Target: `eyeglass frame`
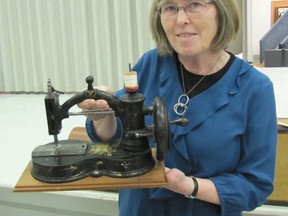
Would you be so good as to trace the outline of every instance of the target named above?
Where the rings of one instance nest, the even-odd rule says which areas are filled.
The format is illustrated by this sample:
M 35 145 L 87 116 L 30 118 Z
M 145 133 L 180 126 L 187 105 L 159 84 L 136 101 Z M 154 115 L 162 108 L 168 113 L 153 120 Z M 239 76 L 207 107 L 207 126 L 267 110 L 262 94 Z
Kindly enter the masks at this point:
M 170 4 L 175 4 L 175 7 L 177 9 L 177 13 L 176 11 L 175 15 L 172 15 L 164 18 L 175 18 L 178 14 L 181 9 L 183 9 L 183 10 L 187 15 L 186 10 L 186 8 L 192 4 L 194 3 L 192 2 L 189 3 L 183 6 L 180 6 L 180 7 L 176 5 L 176 3 L 172 3 Z M 202 6 L 206 8 L 207 8 L 208 5 L 213 4 L 215 3 L 213 1 L 207 2 L 204 0 L 199 0 L 206 3 Z M 158 6 L 157 12 L 159 15 L 160 17 L 161 15 L 161 7 L 165 4 Z

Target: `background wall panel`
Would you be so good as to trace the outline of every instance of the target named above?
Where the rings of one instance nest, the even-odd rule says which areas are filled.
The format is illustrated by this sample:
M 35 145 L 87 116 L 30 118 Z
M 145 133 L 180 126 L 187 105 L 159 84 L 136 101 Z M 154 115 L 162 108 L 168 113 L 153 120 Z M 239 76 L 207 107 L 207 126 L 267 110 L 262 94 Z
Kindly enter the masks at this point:
M 46 91 L 46 84 L 49 77 L 56 89 L 68 92 L 81 90 L 86 86 L 84 82 L 86 76 L 92 74 L 95 78 L 95 85 L 108 85 L 116 89 L 123 87 L 123 74 L 128 68 L 128 62 L 135 64 L 142 53 L 154 47 L 150 34 L 148 21 L 150 5 L 152 0 L 53 0 L 0 0 L 0 92 L 30 92 L 39 92 Z

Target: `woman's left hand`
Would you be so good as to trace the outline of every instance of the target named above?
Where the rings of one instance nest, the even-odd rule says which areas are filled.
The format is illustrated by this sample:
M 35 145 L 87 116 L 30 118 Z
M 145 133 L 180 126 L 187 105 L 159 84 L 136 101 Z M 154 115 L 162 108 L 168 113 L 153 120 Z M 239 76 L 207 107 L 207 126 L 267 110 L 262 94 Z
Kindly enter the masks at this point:
M 191 195 L 194 189 L 194 182 L 190 176 L 185 176 L 185 175 L 181 170 L 174 168 L 170 169 L 170 168 L 165 167 L 165 172 L 167 184 L 165 187 L 166 188 L 177 193 L 184 195 Z M 199 190 L 197 194 L 196 198 L 208 202 L 220 205 L 220 199 L 218 193 L 214 184 L 210 179 L 199 178 L 197 177 L 198 186 Z

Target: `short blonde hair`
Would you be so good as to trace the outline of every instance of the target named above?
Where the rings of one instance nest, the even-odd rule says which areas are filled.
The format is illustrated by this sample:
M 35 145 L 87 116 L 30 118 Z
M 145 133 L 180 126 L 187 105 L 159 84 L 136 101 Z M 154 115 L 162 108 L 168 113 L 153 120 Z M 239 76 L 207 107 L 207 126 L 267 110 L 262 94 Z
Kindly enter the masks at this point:
M 240 30 L 241 22 L 239 10 L 236 4 L 235 5 L 235 0 L 212 0 L 213 4 L 217 7 L 218 20 L 219 24 L 218 31 L 212 42 L 211 46 L 211 50 L 215 51 L 227 48 L 230 44 L 237 36 Z M 170 43 L 162 26 L 159 12 L 159 6 L 164 0 L 153 0 L 153 1 L 150 13 L 150 27 L 153 39 L 155 40 L 158 51 L 161 55 L 168 55 L 173 53 L 173 48 Z

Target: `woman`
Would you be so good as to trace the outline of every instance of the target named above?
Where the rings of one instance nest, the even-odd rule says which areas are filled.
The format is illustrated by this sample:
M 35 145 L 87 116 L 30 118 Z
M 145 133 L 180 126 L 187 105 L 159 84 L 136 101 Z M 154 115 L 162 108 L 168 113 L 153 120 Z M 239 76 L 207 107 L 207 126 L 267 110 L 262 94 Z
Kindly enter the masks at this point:
M 277 131 L 276 115 L 273 88 L 271 81 L 264 75 L 248 64 L 225 50 L 238 33 L 240 26 L 239 13 L 233 0 L 212 1 L 196 0 L 154 0 L 151 11 L 150 22 L 153 37 L 157 45 L 157 49 L 146 52 L 132 70 L 138 71 L 139 87 L 139 92 L 145 95 L 145 103 L 150 105 L 155 97 L 160 96 L 163 100 L 168 109 L 170 119 L 176 119 L 183 116 L 189 120 L 189 125 L 185 127 L 171 126 L 171 143 L 165 159 L 167 186 L 166 188 L 120 190 L 119 195 L 119 210 L 121 216 L 133 215 L 137 216 L 141 215 L 145 216 L 190 215 L 202 216 L 211 215 L 234 216 L 241 215 L 242 210 L 249 211 L 261 205 L 273 190 L 273 185 Z M 108 140 L 120 131 L 115 116 L 108 115 L 92 121 L 88 119 L 86 125 L 90 138 L 95 139 Z M 105 101 L 87 100 L 78 105 L 83 108 L 98 109 L 105 109 L 109 108 Z M 120 90 L 117 95 L 123 94 L 125 90 Z M 151 123 L 153 119 L 147 119 L 147 124 Z

